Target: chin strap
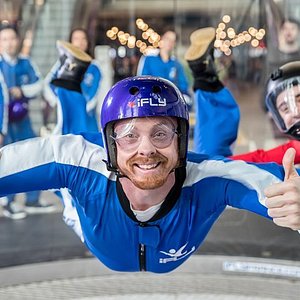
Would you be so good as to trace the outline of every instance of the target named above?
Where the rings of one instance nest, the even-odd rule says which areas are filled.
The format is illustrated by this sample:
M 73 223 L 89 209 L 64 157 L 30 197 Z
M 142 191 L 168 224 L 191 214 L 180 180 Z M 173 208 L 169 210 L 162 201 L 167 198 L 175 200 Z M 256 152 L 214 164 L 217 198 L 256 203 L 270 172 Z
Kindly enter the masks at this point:
M 287 131 L 287 134 L 293 137 L 294 139 L 299 140 L 300 140 L 300 126 L 299 122 L 295 124 Z
M 117 170 L 116 175 L 119 179 L 122 178 L 128 178 L 129 180 L 131 179 L 127 176 L 122 174 L 118 171 Z
M 108 161 L 103 159 L 102 161 L 106 164 L 107 170 L 115 173 L 118 178 L 124 178 L 124 177 L 129 179 L 128 176 L 121 174 L 119 170 L 111 166 L 108 162 Z

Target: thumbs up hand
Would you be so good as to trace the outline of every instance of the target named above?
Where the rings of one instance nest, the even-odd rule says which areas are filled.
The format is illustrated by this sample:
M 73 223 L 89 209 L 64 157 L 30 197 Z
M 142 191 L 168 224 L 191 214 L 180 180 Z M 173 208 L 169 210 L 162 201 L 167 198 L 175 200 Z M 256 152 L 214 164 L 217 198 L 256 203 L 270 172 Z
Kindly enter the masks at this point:
M 285 153 L 282 163 L 285 173 L 285 177 L 283 182 L 272 185 L 265 189 L 265 193 L 266 199 L 265 204 L 268 209 L 268 215 L 273 218 L 273 222 L 279 226 L 286 227 L 296 230 L 300 230 L 300 178 L 295 168 L 294 163 L 295 153 L 296 155 L 295 149 L 289 148 Z

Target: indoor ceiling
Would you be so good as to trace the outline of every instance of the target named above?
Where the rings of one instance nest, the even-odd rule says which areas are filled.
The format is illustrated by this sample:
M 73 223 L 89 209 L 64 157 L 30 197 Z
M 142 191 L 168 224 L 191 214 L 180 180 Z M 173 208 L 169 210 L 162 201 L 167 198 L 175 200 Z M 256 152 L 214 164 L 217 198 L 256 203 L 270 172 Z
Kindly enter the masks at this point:
M 104 9 L 110 9 L 124 11 L 132 9 L 137 10 L 155 10 L 159 12 L 162 11 L 174 11 L 175 8 L 178 11 L 195 11 L 211 13 L 224 12 L 224 13 L 241 12 L 245 11 L 250 5 L 254 12 L 258 10 L 260 0 L 218 0 L 209 0 L 211 1 L 203 0 L 112 0 L 110 1 L 104 1 Z

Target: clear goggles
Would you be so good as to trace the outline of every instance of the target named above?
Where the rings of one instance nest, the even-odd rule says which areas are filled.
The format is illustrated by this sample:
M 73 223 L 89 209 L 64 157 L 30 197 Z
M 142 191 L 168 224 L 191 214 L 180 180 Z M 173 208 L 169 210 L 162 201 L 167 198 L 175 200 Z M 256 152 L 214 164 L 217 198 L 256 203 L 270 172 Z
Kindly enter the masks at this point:
M 149 130 L 145 130 L 145 127 L 141 130 L 136 127 L 136 122 L 142 122 L 143 118 L 137 119 L 131 119 L 130 121 L 122 123 L 115 125 L 114 135 L 110 137 L 118 144 L 118 145 L 122 150 L 130 152 L 136 151 L 140 145 L 143 139 L 147 138 L 155 148 L 160 149 L 166 148 L 171 145 L 175 135 L 179 135 L 176 130 L 175 125 L 170 118 L 163 118 L 163 121 L 159 122 L 153 122 L 153 124 Z M 153 119 L 151 118 L 145 118 L 148 119 Z
M 295 78 L 288 79 L 284 81 L 276 87 L 274 89 L 268 96 L 267 103 L 268 108 L 277 125 L 282 132 L 287 132 L 295 125 L 300 122 L 300 77 L 293 77 Z

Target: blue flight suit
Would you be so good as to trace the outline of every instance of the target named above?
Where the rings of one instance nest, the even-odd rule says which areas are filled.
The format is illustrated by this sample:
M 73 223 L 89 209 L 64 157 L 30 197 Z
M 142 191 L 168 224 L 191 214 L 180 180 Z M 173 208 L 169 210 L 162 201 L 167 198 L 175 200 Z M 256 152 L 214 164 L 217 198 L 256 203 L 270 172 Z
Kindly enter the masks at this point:
M 98 109 L 99 97 L 102 76 L 99 64 L 96 60 L 93 60 L 85 73 L 81 86 L 82 94 L 86 102 L 86 107 L 85 107 L 87 123 L 86 124 L 87 127 L 81 127 L 81 131 L 99 132 L 98 120 L 100 113 L 96 110 Z M 52 68 L 48 74 L 45 79 L 44 94 L 45 99 L 49 102 L 51 106 L 55 106 L 57 103 L 57 96 L 55 92 L 55 87 L 50 83 L 52 79 L 57 78 L 57 73 L 61 63 L 57 61 Z M 59 127 L 65 126 L 66 128 L 65 130 L 63 127 L 61 132 L 66 133 L 70 133 L 79 132 L 74 128 L 72 128 L 73 124 L 69 124 L 70 120 L 72 120 L 72 116 L 74 112 L 76 102 L 73 103 L 74 108 L 65 107 L 62 102 L 60 107 L 61 111 L 58 111 L 58 116 Z M 80 126 L 75 124 L 77 128 Z M 65 119 L 59 119 L 61 117 Z M 72 129 L 69 131 L 67 130 Z
M 202 243 L 215 222 L 227 206 L 248 210 L 269 219 L 264 202 L 264 189 L 272 184 L 280 182 L 284 179 L 283 167 L 276 164 L 248 164 L 242 161 L 232 161 L 228 159 L 210 159 L 204 155 L 188 153 L 187 166 L 175 170 L 176 182 L 157 213 L 148 222 L 139 222 L 130 208 L 130 204 L 115 173 L 108 171 L 106 167 L 106 151 L 98 145 L 103 142 L 100 134 L 89 133 L 77 135 L 51 136 L 47 138 L 39 138 L 1 148 L 0 171 L 0 196 L 12 193 L 40 189 L 58 189 L 64 187 L 68 188 L 73 196 L 80 221 L 86 246 L 102 263 L 113 270 L 130 272 L 147 271 L 158 273 L 170 272 L 178 267 L 191 256 Z
M 216 155 L 231 156 L 234 143 L 236 141 L 238 133 L 240 117 L 240 112 L 239 107 L 231 93 L 231 92 L 225 87 L 217 91 L 207 91 L 200 89 L 196 89 L 194 98 L 195 112 L 195 124 L 194 128 L 193 151 L 201 154 L 205 154 L 214 156 Z
M 142 56 L 140 59 L 137 72 L 137 75 L 149 75 L 161 77 L 165 79 L 169 80 L 175 84 L 183 94 L 189 95 L 189 90 L 188 81 L 182 65 L 174 56 L 171 56 L 167 62 L 163 61 L 159 54 L 155 55 Z

